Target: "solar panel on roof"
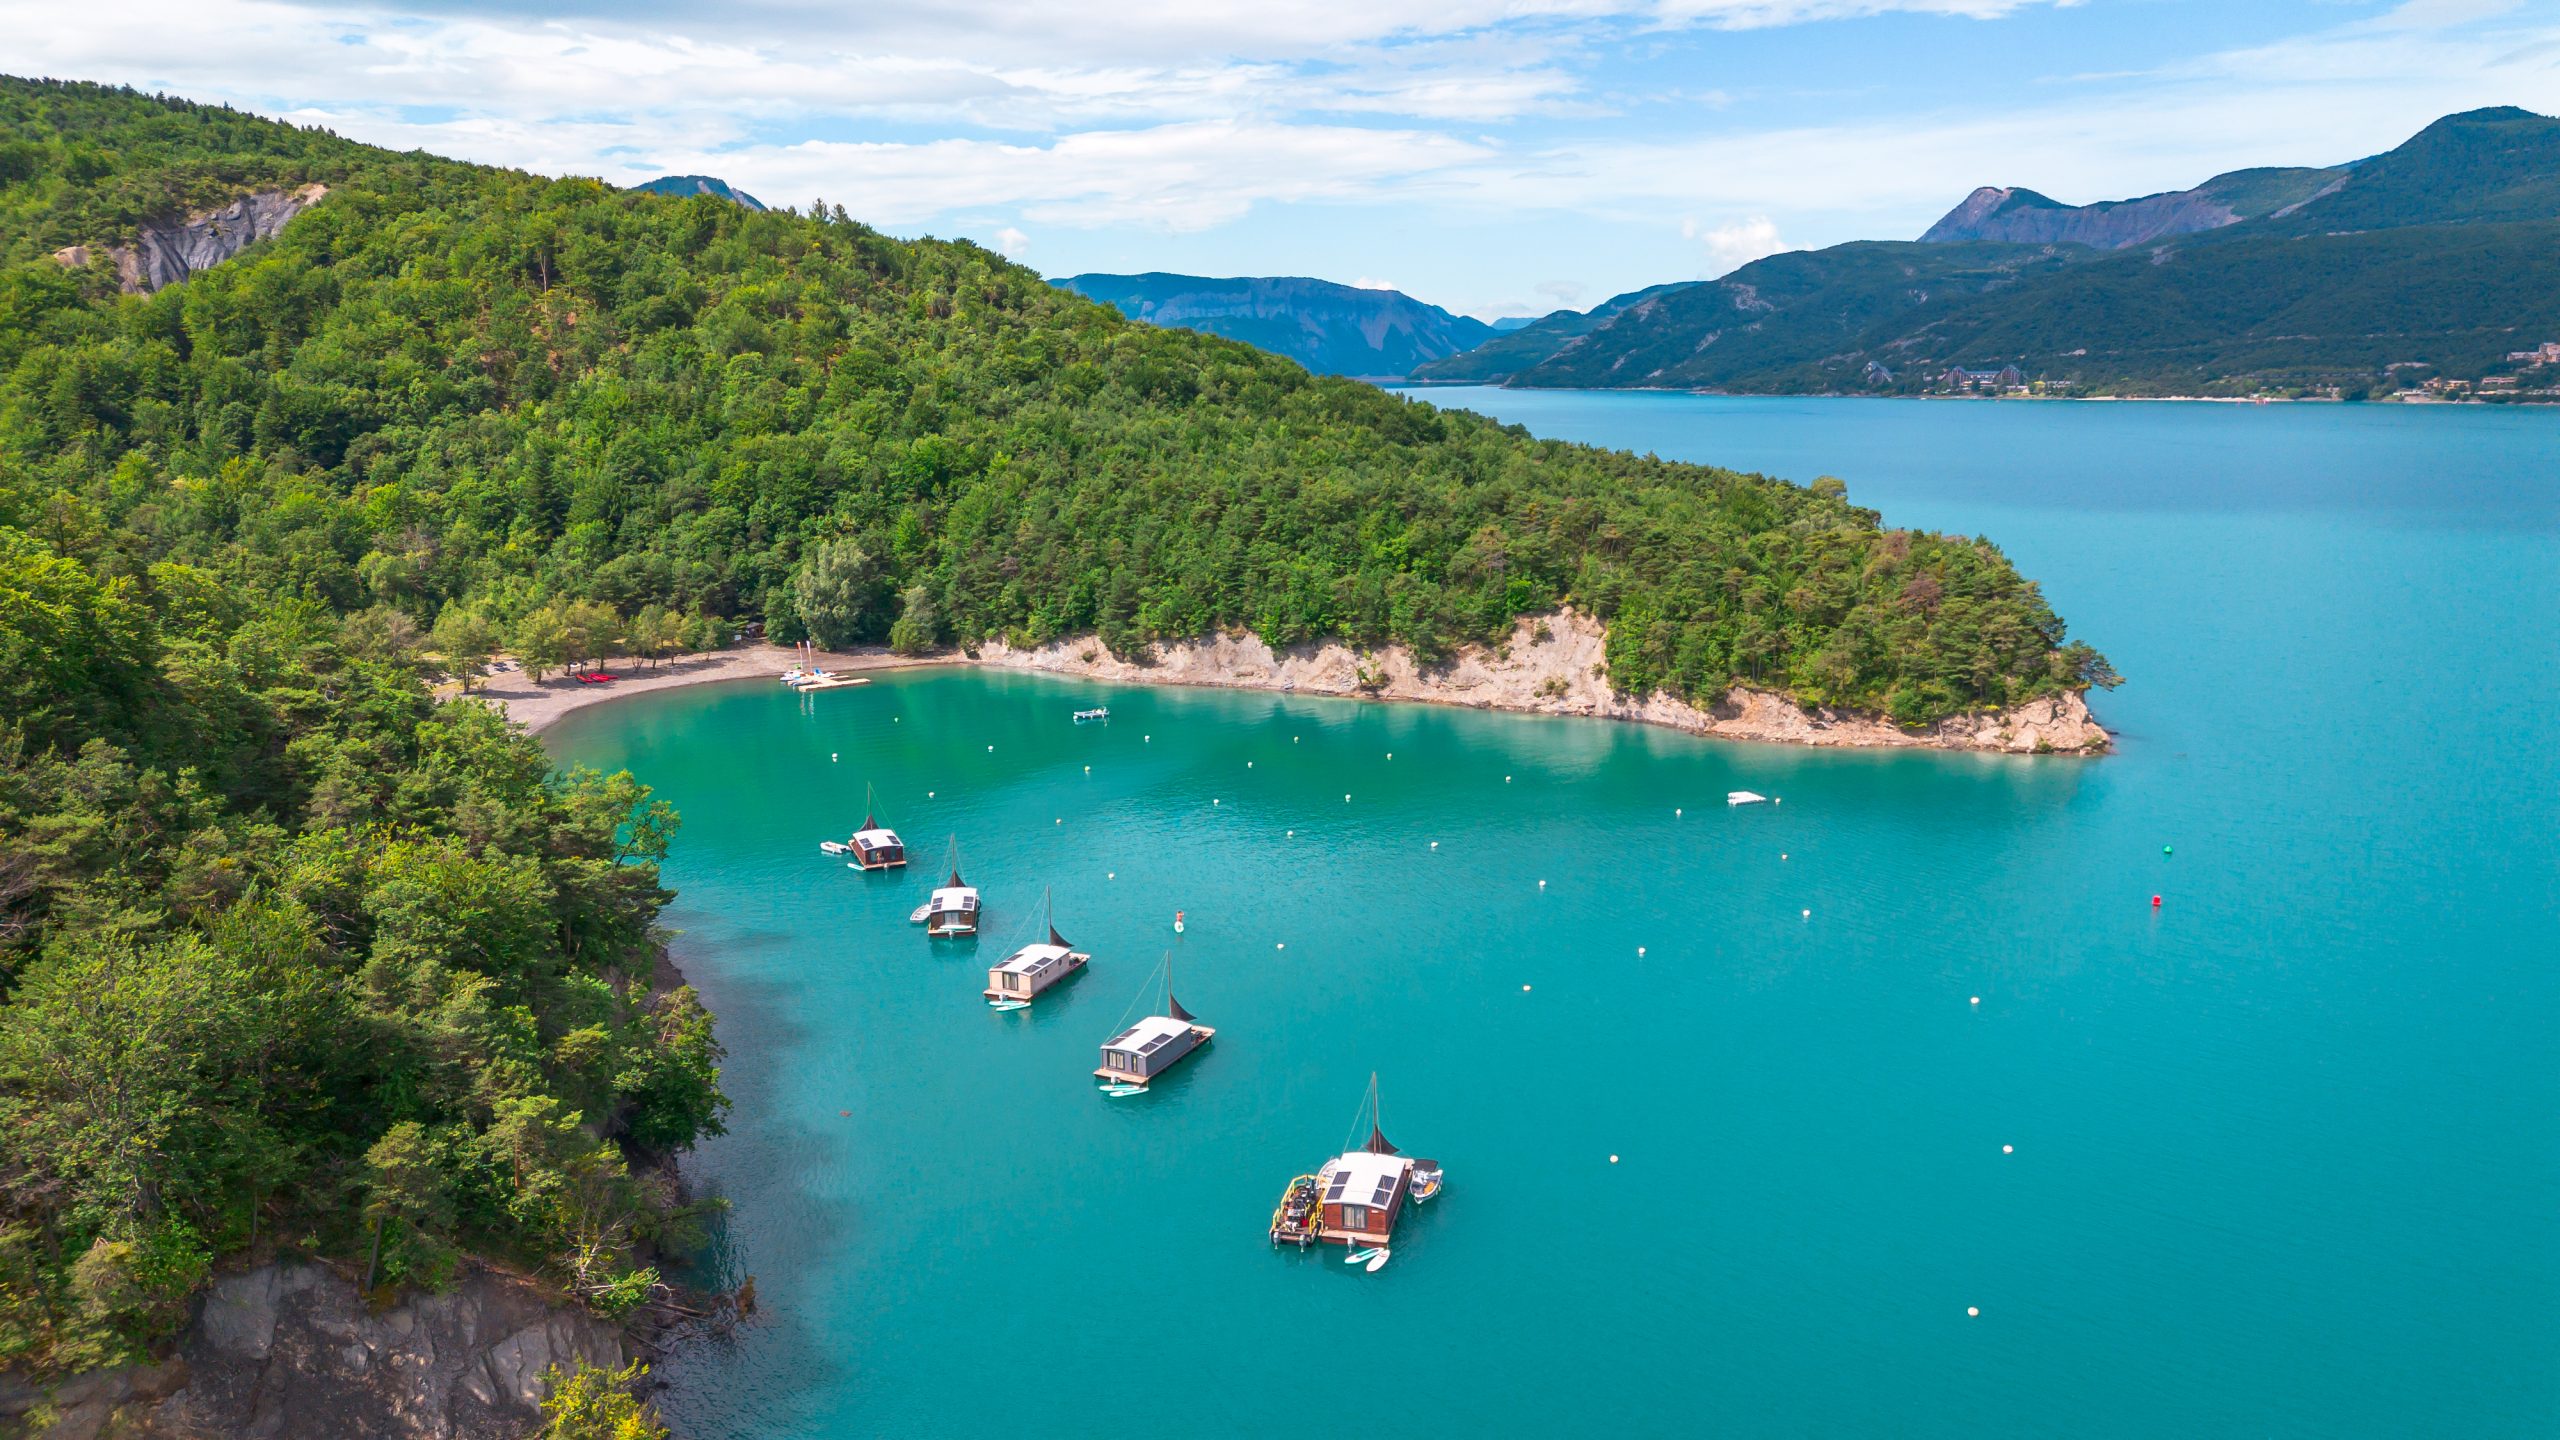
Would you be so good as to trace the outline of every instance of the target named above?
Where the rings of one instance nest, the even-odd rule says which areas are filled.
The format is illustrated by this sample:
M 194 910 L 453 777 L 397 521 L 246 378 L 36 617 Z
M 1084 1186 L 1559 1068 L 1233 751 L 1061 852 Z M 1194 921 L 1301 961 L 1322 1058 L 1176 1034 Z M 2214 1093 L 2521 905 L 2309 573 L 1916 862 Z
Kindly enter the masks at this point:
M 1391 1176 L 1381 1178 L 1378 1182 L 1371 1202 L 1376 1205 L 1384 1205 L 1393 1193 L 1395 1186 L 1395 1180 Z
M 1336 1173 L 1332 1181 L 1326 1198 L 1329 1203 L 1339 1200 L 1350 1177 L 1348 1172 Z

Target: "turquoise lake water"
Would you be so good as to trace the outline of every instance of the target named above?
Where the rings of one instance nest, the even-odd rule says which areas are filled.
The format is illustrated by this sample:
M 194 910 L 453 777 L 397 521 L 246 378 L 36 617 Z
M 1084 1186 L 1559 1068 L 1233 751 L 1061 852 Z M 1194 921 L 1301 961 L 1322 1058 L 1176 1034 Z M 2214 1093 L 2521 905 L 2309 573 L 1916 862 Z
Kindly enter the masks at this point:
M 2548 1436 L 2560 1428 L 2560 639 L 2560 413 L 2364 407 L 1845 402 L 1432 391 L 1540 432 L 1807 479 L 1835 473 L 1891 523 L 1992 535 L 2130 679 L 2095 703 L 2122 746 L 2104 761 L 1807 752 L 1604 723 L 942 671 L 806 698 L 758 682 L 644 696 L 569 717 L 551 735 L 562 758 L 635 768 L 685 814 L 670 865 L 678 957 L 719 1015 L 735 1116 L 687 1172 L 732 1204 L 706 1278 L 757 1277 L 761 1318 L 664 1363 L 664 1409 L 691 1438 L 1409 1430 L 1455 1435 Z M 1372 1070 L 1397 1144 L 1447 1165 L 1446 1192 L 1406 1221 L 1380 1274 L 1270 1248 L 1263 1228 L 1281 1185 L 1341 1146 Z M 1164 950 L 1178 945 L 1179 994 L 1219 1036 L 1144 1097 L 1103 1099 L 1088 1072 Z M 1025 1014 L 990 1013 L 977 992 L 1046 887 L 1090 969 Z M 907 921 L 953 832 L 992 912 L 982 941 L 930 943 Z M 856 875 L 815 850 L 859 819 L 867 783 L 919 857 L 904 873 Z M 1784 802 L 1729 810 L 1736 787 Z

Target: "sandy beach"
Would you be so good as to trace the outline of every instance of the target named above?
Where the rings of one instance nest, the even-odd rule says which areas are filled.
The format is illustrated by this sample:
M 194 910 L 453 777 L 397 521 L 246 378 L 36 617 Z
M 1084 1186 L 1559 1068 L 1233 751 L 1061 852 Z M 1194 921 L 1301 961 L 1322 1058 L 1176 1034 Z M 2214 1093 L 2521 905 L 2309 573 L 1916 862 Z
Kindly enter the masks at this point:
M 529 731 L 538 733 L 573 711 L 637 694 L 688 685 L 739 679 L 772 679 L 803 660 L 803 654 L 783 645 L 755 644 L 674 659 L 646 668 L 621 663 L 607 667 L 618 678 L 610 684 L 586 685 L 560 674 L 536 683 L 519 670 L 484 677 L 472 691 L 472 697 L 493 703 Z M 828 670 L 850 672 L 946 663 L 945 659 L 904 657 L 883 649 L 819 653 L 816 662 Z

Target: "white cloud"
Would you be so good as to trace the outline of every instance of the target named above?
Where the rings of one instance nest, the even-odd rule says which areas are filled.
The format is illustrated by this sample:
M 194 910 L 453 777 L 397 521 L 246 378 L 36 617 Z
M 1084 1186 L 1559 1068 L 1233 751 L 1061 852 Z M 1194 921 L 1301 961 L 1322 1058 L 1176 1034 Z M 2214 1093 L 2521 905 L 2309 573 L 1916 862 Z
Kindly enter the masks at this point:
M 1706 228 L 1694 220 L 1683 220 L 1682 237 L 1700 242 L 1705 256 L 1704 278 L 1717 278 L 1752 261 L 1788 248 L 1780 238 L 1777 225 L 1767 216 L 1756 216 Z
M 1260 202 L 1346 202 L 1429 195 L 1457 167 L 1494 159 L 1486 147 L 1426 131 L 1325 125 L 1215 121 L 1072 134 L 1038 146 L 953 138 L 913 144 L 813 141 L 788 146 L 663 155 L 664 169 L 713 171 L 759 195 L 821 194 L 874 224 L 918 227 L 955 212 L 1006 208 L 1036 222 L 1088 227 L 1122 223 L 1191 231 L 1238 219 Z
M 1391 291 L 1399 288 L 1393 282 L 1375 277 L 1362 276 L 1349 282 L 1352 288 L 1372 290 Z
M 1006 226 L 996 232 L 997 248 L 1009 259 L 1020 259 L 1029 249 L 1029 237 L 1017 227 Z

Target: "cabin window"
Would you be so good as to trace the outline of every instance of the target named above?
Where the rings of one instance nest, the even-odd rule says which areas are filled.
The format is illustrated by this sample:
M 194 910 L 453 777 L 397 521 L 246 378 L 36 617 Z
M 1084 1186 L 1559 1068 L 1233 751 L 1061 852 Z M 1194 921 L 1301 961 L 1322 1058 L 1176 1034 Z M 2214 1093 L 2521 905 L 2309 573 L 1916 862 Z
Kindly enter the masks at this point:
M 1126 1070 L 1128 1056 L 1118 1052 L 1112 1052 L 1107 1057 L 1107 1064 L 1111 1069 Z
M 1357 1206 L 1345 1206 L 1341 1209 L 1343 1228 L 1355 1231 L 1364 1231 L 1368 1228 L 1369 1214 L 1367 1207 Z

